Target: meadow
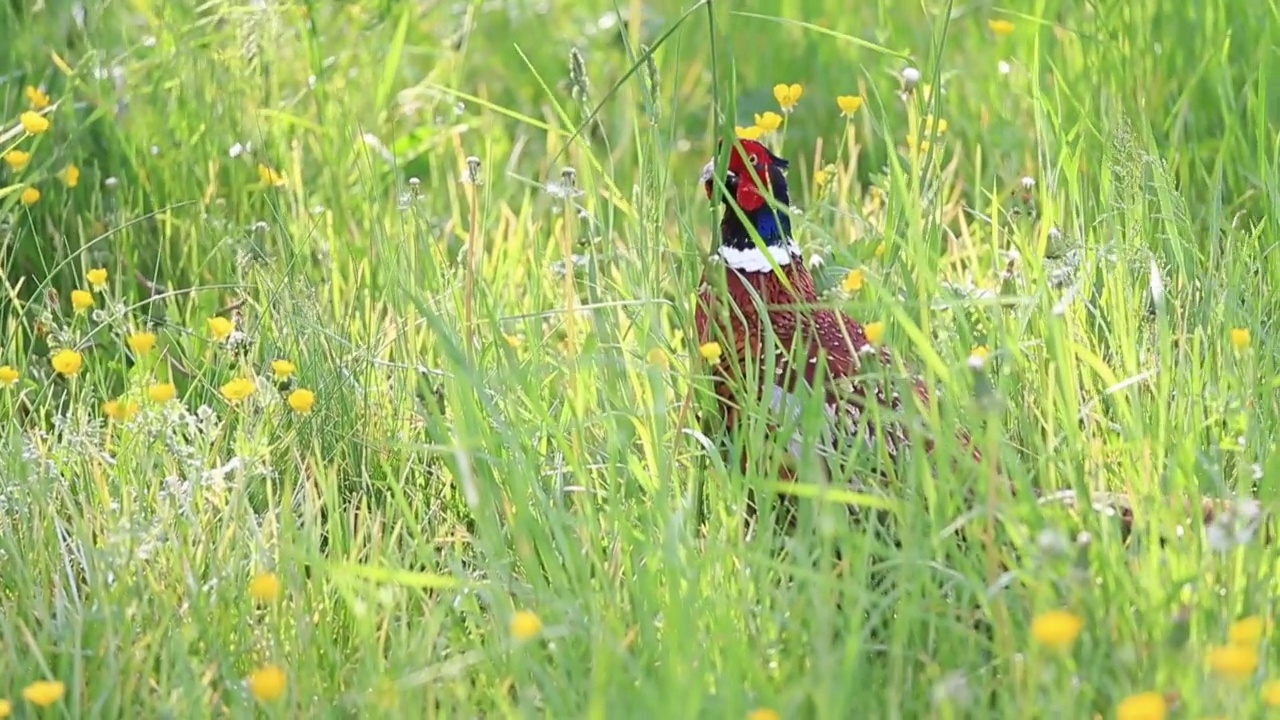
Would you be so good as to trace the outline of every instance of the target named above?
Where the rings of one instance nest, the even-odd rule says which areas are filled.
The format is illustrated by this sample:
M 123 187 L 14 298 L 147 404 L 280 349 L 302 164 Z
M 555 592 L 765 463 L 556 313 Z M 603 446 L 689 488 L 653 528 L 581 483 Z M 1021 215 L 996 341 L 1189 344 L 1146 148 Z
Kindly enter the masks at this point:
M 0 413 L 0 717 L 1071 718 L 1260 718 L 1280 707 L 1280 673 L 1272 633 L 1277 552 L 1262 527 L 1277 498 L 1277 304 L 1280 179 L 1280 5 L 1274 0 L 1011 0 L 1007 3 L 645 0 L 395 2 L 10 2 L 0 12 Z M 726 459 L 705 420 L 712 407 L 707 362 L 692 336 L 694 292 L 715 238 L 717 213 L 697 181 L 718 140 L 735 135 L 759 137 L 788 160 L 797 235 L 826 299 L 878 328 L 898 356 L 947 391 L 926 420 L 936 431 L 964 424 L 985 453 L 983 463 L 939 464 L 959 448 L 910 453 L 882 496 L 803 483 L 796 531 L 743 533 L 746 494 L 774 484 Z M 1128 495 L 1133 533 L 1084 499 L 1103 491 Z M 845 521 L 847 506 L 868 506 L 892 519 L 891 535 Z M 1206 497 L 1236 500 L 1207 524 L 1183 505 Z M 771 442 L 758 422 L 737 449 L 755 453 Z M 1037 502 L 1065 490 L 1080 502 Z

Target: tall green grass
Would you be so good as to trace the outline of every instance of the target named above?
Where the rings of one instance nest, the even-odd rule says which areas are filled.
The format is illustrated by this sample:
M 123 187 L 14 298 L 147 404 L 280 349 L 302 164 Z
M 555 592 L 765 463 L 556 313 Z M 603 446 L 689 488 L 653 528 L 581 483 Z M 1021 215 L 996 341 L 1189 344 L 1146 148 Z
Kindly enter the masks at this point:
M 0 396 L 0 692 L 20 718 L 38 714 L 22 691 L 38 679 L 66 683 L 53 712 L 75 717 L 745 717 L 1071 717 L 1117 717 L 1124 698 L 1153 690 L 1177 699 L 1176 717 L 1257 717 L 1275 656 L 1268 637 L 1233 681 L 1215 650 L 1242 616 L 1272 617 L 1275 554 L 1239 511 L 1204 525 L 1181 509 L 1186 498 L 1241 496 L 1274 505 L 1277 237 L 1276 3 L 1210 0 L 1185 7 L 1149 0 L 1037 0 L 1005 6 L 812 0 L 675 3 L 120 3 L 91 7 L 54 0 L 0 6 L 0 149 L 31 152 L 21 173 L 0 163 L 0 263 L 5 273 L 0 360 L 21 374 Z M 742 534 L 747 491 L 768 489 L 768 472 L 745 474 L 702 419 L 711 408 L 707 370 L 691 341 L 692 302 L 716 221 L 695 180 L 718 138 L 772 110 L 775 83 L 803 83 L 801 103 L 768 142 L 790 160 L 797 233 L 828 301 L 888 328 L 886 343 L 946 391 L 923 420 L 937 432 L 963 423 L 987 455 L 981 466 L 912 454 L 894 473 L 892 536 L 844 522 L 846 494 L 806 499 L 795 534 Z M 1031 491 L 1127 492 L 1138 522 L 1128 545 L 1107 514 L 1035 501 Z M 1061 654 L 1036 643 L 1031 619 L 1056 608 L 1085 619 L 1080 639 Z M 47 134 L 13 133 L 30 85 L 54 101 Z M 260 701 L 246 679 L 268 664 L 285 671 L 284 697 Z M 95 267 L 110 273 L 91 310 L 75 314 L 69 296 Z M 76 378 L 57 376 L 48 357 L 68 346 L 84 356 Z M 949 126 L 922 154 L 907 145 L 931 115 Z M 775 441 L 754 421 L 737 451 L 756 457 Z M 264 572 L 281 579 L 278 598 L 254 599 L 249 581 Z M 253 380 L 255 393 L 234 405 L 219 390 L 235 377 Z M 537 636 L 521 642 L 510 625 L 520 610 L 540 618 Z M 147 329 L 159 338 L 151 354 L 130 352 L 124 337 Z M 317 395 L 310 413 L 294 413 L 285 400 L 298 387 Z M 179 394 L 170 404 L 148 399 L 147 388 L 172 380 Z M 235 319 L 234 339 L 211 337 L 209 318 Z M 851 120 L 840 117 L 836 96 L 867 99 Z M 291 379 L 274 379 L 270 362 L 283 357 L 298 367 Z M 903 68 L 919 68 L 922 83 L 903 95 Z M 853 268 L 868 280 L 855 294 L 840 288 Z M 83 171 L 74 189 L 60 179 L 69 163 Z M 1249 330 L 1249 348 L 1234 347 L 1231 330 Z

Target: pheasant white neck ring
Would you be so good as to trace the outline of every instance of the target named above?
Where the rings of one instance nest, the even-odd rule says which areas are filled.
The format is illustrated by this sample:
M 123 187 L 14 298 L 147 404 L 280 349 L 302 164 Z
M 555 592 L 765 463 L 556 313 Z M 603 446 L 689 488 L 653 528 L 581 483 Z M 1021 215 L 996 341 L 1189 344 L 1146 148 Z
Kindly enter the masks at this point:
M 788 239 L 785 245 L 766 245 L 763 250 L 758 247 L 738 248 L 722 244 L 718 249 L 718 254 L 728 267 L 743 272 L 771 272 L 775 266 L 786 266 L 794 260 L 799 261 L 802 254 L 799 245 L 793 240 Z

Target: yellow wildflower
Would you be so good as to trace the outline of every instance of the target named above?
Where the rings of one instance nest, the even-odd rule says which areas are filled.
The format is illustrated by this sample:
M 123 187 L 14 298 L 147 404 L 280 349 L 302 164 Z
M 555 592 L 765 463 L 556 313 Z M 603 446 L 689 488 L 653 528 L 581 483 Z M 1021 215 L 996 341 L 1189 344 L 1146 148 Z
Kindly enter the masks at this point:
M 36 111 L 43 110 L 51 104 L 51 100 L 49 96 L 43 89 L 33 86 L 26 86 L 24 90 L 25 95 L 31 108 Z
M 170 383 L 159 383 L 151 386 L 148 390 L 148 396 L 153 402 L 160 403 L 165 403 L 173 400 L 176 396 L 176 388 L 174 384 Z
M 251 693 L 256 699 L 262 702 L 274 702 L 283 697 L 287 688 L 287 678 L 283 670 L 276 665 L 268 664 L 253 672 L 248 679 L 248 686 Z
M 759 114 L 754 114 L 755 126 L 759 128 L 764 132 L 773 132 L 780 128 L 783 122 L 782 116 L 770 111 Z
M 711 364 L 714 365 L 719 363 L 722 355 L 722 349 L 719 343 L 715 342 L 709 342 L 699 346 L 699 352 L 702 358 Z
M 750 711 L 747 715 L 747 720 L 780 720 L 780 716 L 778 712 L 770 708 L 758 708 Z
M 282 592 L 282 582 L 275 573 L 267 572 L 259 572 L 251 579 L 248 590 L 251 598 L 260 603 L 266 603 L 276 601 Z
M 296 372 L 296 366 L 291 361 L 284 359 L 276 359 L 271 364 L 271 368 L 275 377 L 279 381 L 286 380 Z
M 510 632 L 516 640 L 522 642 L 530 640 L 537 636 L 542 631 L 543 625 L 541 620 L 534 612 L 526 610 L 520 610 L 513 615 L 510 625 Z
M 0 699 L 0 720 L 7 718 L 12 714 L 12 702 L 7 699 Z
M 150 352 L 154 349 L 156 342 L 156 337 L 153 333 L 147 332 L 137 332 L 129 335 L 126 339 L 127 344 L 131 351 L 138 355 L 144 355 Z
M 851 117 L 864 105 L 864 98 L 859 95 L 844 95 L 836 97 L 836 101 L 842 115 L 846 117 Z
M 926 116 L 924 124 L 924 135 L 929 136 L 933 136 L 945 134 L 950 126 L 946 119 L 936 119 L 932 116 Z
M 20 122 L 24 130 L 31 135 L 38 135 L 47 131 L 51 125 L 48 119 L 37 112 L 31 111 L 27 111 L 20 114 Z
M 1263 684 L 1261 691 L 1263 702 L 1270 707 L 1280 707 L 1280 680 L 1269 680 Z
M 123 422 L 130 419 L 138 413 L 139 409 L 137 404 L 131 401 L 118 399 L 105 402 L 103 406 L 103 413 L 115 421 Z
M 21 192 L 20 199 L 23 204 L 29 207 L 37 203 L 41 198 L 41 192 L 36 188 L 32 186 L 28 186 Z
M 1083 628 L 1085 622 L 1080 616 L 1065 610 L 1053 610 L 1038 615 L 1032 620 L 1031 633 L 1035 641 L 1051 649 L 1061 651 L 1068 649 L 1076 640 Z M 982 357 L 985 358 L 986 348 L 981 348 L 983 352 Z
M 864 334 L 867 340 L 874 345 L 878 345 L 884 337 L 886 326 L 884 322 L 880 321 L 876 321 L 867 324 L 864 328 Z
M 857 292 L 863 288 L 865 281 L 865 272 L 861 269 L 853 269 L 847 273 L 842 283 L 842 289 L 848 293 L 853 293 Z
M 88 291 L 80 289 L 76 289 L 71 292 L 70 297 L 73 309 L 77 312 L 84 312 L 94 306 L 95 302 L 92 294 Z
M 65 376 L 75 376 L 81 369 L 83 365 L 83 359 L 79 352 L 68 349 L 63 349 L 54 354 L 51 358 L 51 365 L 55 371 Z
M 764 135 L 764 130 L 757 126 L 753 125 L 747 127 L 735 126 L 735 134 L 737 138 L 745 140 L 758 140 Z
M 988 348 L 984 345 L 980 345 L 973 348 L 970 353 L 970 359 L 984 362 L 988 359 L 990 352 Z
M 29 164 L 31 159 L 31 154 L 25 151 L 14 149 L 5 153 L 3 158 L 6 163 L 13 172 L 20 172 L 26 168 Z
M 816 188 L 821 188 L 826 185 L 830 178 L 830 172 L 825 169 L 819 169 L 814 172 L 813 183 Z
M 300 388 L 291 392 L 287 398 L 287 403 L 291 409 L 298 413 L 303 414 L 310 412 L 315 403 L 315 396 L 313 392 L 307 389 Z
M 272 168 L 260 162 L 257 167 L 257 171 L 261 182 L 264 186 L 271 187 L 282 187 L 288 183 L 284 175 Z
M 994 34 L 1000 37 L 1005 37 L 1010 35 L 1016 30 L 1013 22 L 1003 19 L 993 19 L 988 21 L 988 27 Z
M 1144 692 L 1127 697 L 1118 704 L 1116 716 L 1117 720 L 1164 720 L 1167 715 L 1167 704 L 1162 694 L 1155 692 Z
M 775 98 L 784 112 L 790 112 L 798 103 L 803 93 L 803 87 L 799 84 L 777 84 L 773 90 Z
M 1235 328 L 1230 331 L 1230 340 L 1233 347 L 1238 351 L 1242 351 L 1248 348 L 1251 343 L 1251 334 L 1249 329 L 1245 328 Z
M 105 289 L 109 276 L 108 271 L 104 268 L 94 268 L 86 272 L 86 280 L 93 289 L 101 291 Z
M 1208 658 L 1209 666 L 1216 675 L 1232 681 L 1242 681 L 1250 677 L 1257 668 L 1259 660 L 1257 651 L 1252 648 L 1239 645 L 1227 645 L 1213 648 L 1209 651 Z
M 20 372 L 15 368 L 9 365 L 0 366 L 0 386 L 10 387 L 16 384 L 20 377 Z
M 256 387 L 253 381 L 242 377 L 233 379 L 221 386 L 220 391 L 224 398 L 233 403 L 241 401 L 247 398 L 254 393 Z
M 80 169 L 74 164 L 68 164 L 59 175 L 63 183 L 69 188 L 74 188 L 78 186 L 81 173 Z
M 1270 632 L 1270 622 L 1257 615 L 1253 615 L 1241 619 L 1231 624 L 1228 630 L 1229 643 L 1234 645 L 1251 646 L 1257 646 Z
M 29 702 L 40 707 L 47 707 L 61 700 L 65 693 L 65 684 L 60 681 L 37 681 L 28 685 L 23 691 L 23 697 Z
M 523 342 L 523 338 L 517 334 L 504 334 L 504 339 L 509 347 L 514 348 L 518 348 L 522 346 Z
M 218 316 L 210 318 L 207 321 L 209 333 L 214 340 L 218 341 L 222 341 L 228 338 L 234 331 L 234 324 L 231 320 Z

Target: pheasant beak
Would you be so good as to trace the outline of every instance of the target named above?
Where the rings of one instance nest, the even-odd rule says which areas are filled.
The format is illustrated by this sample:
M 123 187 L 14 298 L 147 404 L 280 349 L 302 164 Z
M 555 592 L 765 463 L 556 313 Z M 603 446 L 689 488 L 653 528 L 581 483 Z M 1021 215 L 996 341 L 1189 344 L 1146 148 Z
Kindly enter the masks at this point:
M 705 164 L 701 172 L 700 179 L 709 200 L 715 198 L 715 185 L 714 181 L 715 163 L 714 157 Z M 728 171 L 726 179 L 726 184 L 730 182 L 734 177 L 734 173 Z

